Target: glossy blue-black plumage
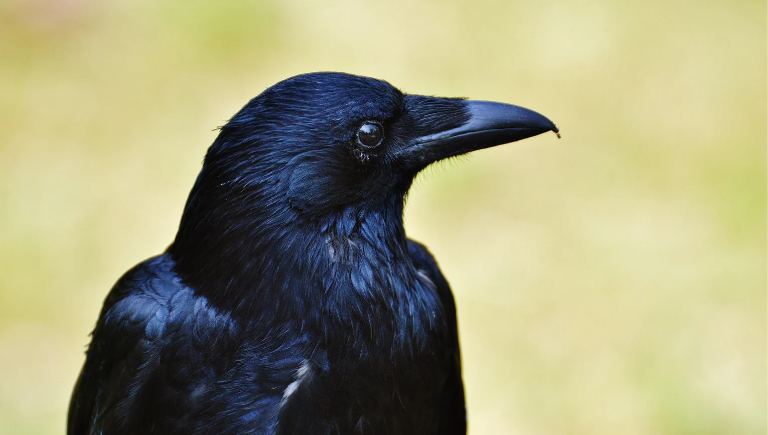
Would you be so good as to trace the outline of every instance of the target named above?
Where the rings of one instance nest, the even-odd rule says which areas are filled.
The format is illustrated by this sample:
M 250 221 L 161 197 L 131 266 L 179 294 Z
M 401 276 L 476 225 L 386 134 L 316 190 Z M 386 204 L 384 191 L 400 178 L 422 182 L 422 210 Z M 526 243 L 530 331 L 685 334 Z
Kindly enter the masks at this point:
M 455 308 L 451 291 L 428 250 L 406 238 L 402 220 L 404 198 L 416 173 L 434 160 L 521 138 L 518 121 L 473 119 L 472 101 L 405 95 L 384 81 L 336 73 L 316 73 L 294 77 L 273 86 L 247 104 L 224 126 L 210 149 L 187 202 L 176 239 L 164 254 L 139 264 L 119 280 L 104 303 L 70 407 L 68 434 L 464 434 L 466 427 Z M 355 134 L 363 123 L 381 124 L 385 137 L 379 146 L 364 146 Z M 525 137 L 555 128 L 530 117 L 540 124 L 525 124 Z M 455 139 L 439 139 L 441 132 L 460 132 L 460 149 Z M 492 143 L 481 129 L 494 128 Z M 429 148 L 435 137 L 443 148 Z

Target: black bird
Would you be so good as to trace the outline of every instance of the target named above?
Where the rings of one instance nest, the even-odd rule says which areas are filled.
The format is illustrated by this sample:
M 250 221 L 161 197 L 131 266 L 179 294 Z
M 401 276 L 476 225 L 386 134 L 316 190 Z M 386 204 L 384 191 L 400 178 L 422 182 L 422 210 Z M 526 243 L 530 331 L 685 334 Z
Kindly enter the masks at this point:
M 455 307 L 451 290 L 427 248 L 407 238 L 403 226 L 404 199 L 415 175 L 433 162 L 557 129 L 551 121 L 536 112 L 506 104 L 404 94 L 385 81 L 338 73 L 312 73 L 283 80 L 253 99 L 225 124 L 207 153 L 204 164 L 187 201 L 177 236 L 165 253 L 142 262 L 122 276 L 107 296 L 69 406 L 68 435 L 167 434 L 465 434 L 466 422 Z

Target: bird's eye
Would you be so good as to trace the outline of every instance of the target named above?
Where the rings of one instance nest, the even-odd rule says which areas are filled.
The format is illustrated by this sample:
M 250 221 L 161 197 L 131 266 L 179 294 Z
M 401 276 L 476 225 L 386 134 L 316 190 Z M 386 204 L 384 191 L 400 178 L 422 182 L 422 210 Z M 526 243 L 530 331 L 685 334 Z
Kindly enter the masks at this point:
M 365 147 L 370 148 L 378 146 L 383 141 L 383 127 L 379 123 L 368 121 L 361 125 L 357 133 L 358 142 Z

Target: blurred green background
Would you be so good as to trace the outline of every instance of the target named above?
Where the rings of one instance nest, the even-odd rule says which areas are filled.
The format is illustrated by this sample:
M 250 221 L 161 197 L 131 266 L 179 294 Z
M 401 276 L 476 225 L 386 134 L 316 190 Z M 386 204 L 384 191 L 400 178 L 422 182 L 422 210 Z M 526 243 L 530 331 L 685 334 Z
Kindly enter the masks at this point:
M 615 2 L 604 0 L 362 2 L 242 1 L 190 1 L 2 0 L 0 14 L 0 434 L 62 434 L 69 395 L 83 359 L 83 351 L 107 290 L 128 267 L 163 250 L 172 240 L 187 196 L 215 130 L 249 99 L 280 79 L 308 71 L 337 70 L 382 78 L 408 92 L 511 102 L 543 112 L 562 128 L 563 140 L 549 134 L 429 168 L 415 183 L 406 213 L 407 232 L 430 247 L 452 284 L 458 303 L 471 434 L 765 434 L 766 422 L 766 3 L 749 0 Z

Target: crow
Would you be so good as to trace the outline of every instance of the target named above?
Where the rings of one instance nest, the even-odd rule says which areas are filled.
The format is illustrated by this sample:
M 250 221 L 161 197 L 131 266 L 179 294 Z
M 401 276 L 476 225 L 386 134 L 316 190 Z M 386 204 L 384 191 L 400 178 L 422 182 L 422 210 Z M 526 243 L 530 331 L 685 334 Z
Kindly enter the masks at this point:
M 501 103 L 405 94 L 385 81 L 340 73 L 311 73 L 286 79 L 253 98 L 219 130 L 188 198 L 177 235 L 165 253 L 138 264 L 119 279 L 106 298 L 70 402 L 68 435 L 169 434 L 400 434 L 466 434 L 466 417 L 455 305 L 450 287 L 427 248 L 407 238 L 403 225 L 404 200 L 415 176 L 433 162 L 559 129 L 546 117 L 524 108 Z

